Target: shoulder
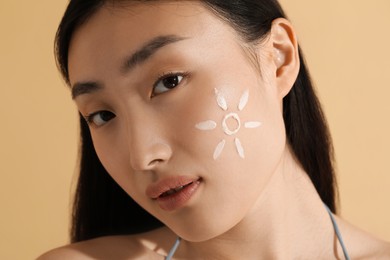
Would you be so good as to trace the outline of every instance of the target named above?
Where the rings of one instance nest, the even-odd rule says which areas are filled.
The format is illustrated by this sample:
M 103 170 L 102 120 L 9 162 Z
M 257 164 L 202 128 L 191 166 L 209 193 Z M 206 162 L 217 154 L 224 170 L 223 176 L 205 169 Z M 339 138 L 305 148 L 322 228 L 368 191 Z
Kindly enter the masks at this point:
M 78 260 L 101 259 L 161 259 L 166 255 L 176 238 L 166 227 L 161 229 L 142 234 L 121 236 L 107 236 L 71 244 L 58 248 L 52 250 L 40 256 L 37 260 L 54 260 L 71 259 Z
M 390 259 L 390 243 L 382 240 L 358 228 L 344 220 L 336 216 L 344 242 L 351 259 Z

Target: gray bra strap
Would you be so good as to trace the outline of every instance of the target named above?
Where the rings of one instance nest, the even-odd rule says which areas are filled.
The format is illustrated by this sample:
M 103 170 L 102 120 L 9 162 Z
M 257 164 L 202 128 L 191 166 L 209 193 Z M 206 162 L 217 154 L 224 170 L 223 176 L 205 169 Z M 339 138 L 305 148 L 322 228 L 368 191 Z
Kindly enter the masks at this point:
M 179 236 L 176 240 L 174 245 L 169 252 L 166 258 L 164 259 L 167 260 L 171 260 L 171 259 L 175 253 L 180 244 L 181 240 L 181 239 Z
M 346 260 L 350 260 L 350 258 L 347 251 L 344 243 L 340 232 L 336 221 L 334 218 L 332 213 L 330 209 L 324 204 L 326 209 L 328 212 L 332 222 L 336 235 L 342 248 L 344 256 Z

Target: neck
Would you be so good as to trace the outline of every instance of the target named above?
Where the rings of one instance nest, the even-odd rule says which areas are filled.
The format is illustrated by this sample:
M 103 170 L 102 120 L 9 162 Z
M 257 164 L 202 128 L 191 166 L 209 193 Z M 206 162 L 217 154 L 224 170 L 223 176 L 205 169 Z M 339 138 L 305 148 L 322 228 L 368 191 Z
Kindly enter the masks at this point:
M 328 215 L 320 198 L 308 176 L 294 159 L 289 150 L 286 150 L 285 154 L 269 183 L 251 210 L 241 222 L 233 228 L 220 236 L 204 242 L 194 243 L 183 241 L 180 250 L 183 254 L 201 258 L 206 255 L 210 259 L 282 259 L 299 258 L 304 251 L 306 256 L 316 258 L 333 258 L 334 232 Z

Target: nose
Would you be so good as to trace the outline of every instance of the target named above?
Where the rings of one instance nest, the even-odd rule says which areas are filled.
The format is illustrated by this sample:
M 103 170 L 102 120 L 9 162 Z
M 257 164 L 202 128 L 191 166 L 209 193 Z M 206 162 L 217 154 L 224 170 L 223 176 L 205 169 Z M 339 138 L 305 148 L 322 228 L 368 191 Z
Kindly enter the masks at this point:
M 135 125 L 128 130 L 128 143 L 130 160 L 130 164 L 133 170 L 138 171 L 143 171 L 154 170 L 162 166 L 168 162 L 172 155 L 172 151 L 171 147 L 167 141 L 167 138 L 164 138 L 160 127 L 156 125 L 152 126 L 147 126 L 146 122 Z
M 132 144 L 133 148 L 130 151 L 130 163 L 132 168 L 137 171 L 143 171 L 154 170 L 160 167 L 168 162 L 171 156 L 172 152 L 170 148 L 167 144 L 161 142 L 157 142 L 149 144 L 141 144 L 141 142 L 137 141 L 139 143 L 136 145 Z

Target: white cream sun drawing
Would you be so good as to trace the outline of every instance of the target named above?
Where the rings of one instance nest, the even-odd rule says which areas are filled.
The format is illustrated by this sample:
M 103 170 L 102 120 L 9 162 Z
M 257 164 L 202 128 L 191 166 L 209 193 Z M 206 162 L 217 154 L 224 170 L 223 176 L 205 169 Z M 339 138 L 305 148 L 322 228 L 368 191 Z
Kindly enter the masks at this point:
M 221 125 L 224 133 L 229 136 L 233 136 L 237 134 L 240 130 L 242 126 L 241 120 L 238 113 L 231 112 L 226 114 L 223 119 Z M 196 128 L 203 131 L 209 131 L 214 129 L 217 127 L 217 123 L 211 119 L 206 121 L 200 122 L 195 125 Z M 217 103 L 220 108 L 225 111 L 229 109 L 227 102 L 224 96 L 215 87 L 215 94 Z M 237 107 L 238 111 L 242 111 L 246 106 L 248 102 L 249 98 L 249 92 L 247 89 L 241 96 L 239 103 Z M 226 139 L 222 139 L 215 148 L 213 156 L 214 160 L 217 160 L 223 151 L 226 143 Z M 238 137 L 234 137 L 234 142 L 236 149 L 238 153 L 241 158 L 245 158 L 245 152 L 241 142 Z M 243 123 L 244 128 L 252 129 L 260 127 L 262 123 L 258 121 L 248 121 Z M 233 129 L 229 128 L 227 121 L 232 120 L 237 121 Z

